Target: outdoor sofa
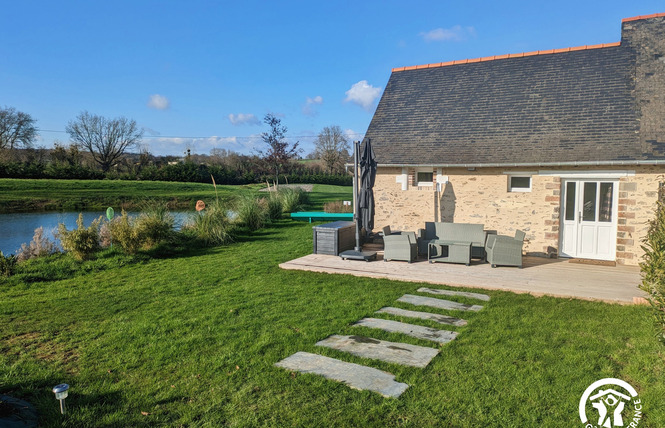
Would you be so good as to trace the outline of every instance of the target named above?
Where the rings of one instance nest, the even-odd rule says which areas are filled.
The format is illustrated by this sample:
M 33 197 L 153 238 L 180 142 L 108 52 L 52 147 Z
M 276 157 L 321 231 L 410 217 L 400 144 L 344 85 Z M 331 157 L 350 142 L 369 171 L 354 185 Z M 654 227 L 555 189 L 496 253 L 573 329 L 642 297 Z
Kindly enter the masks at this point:
M 425 222 L 425 229 L 419 229 L 418 234 L 418 252 L 421 254 L 428 254 L 430 244 L 439 241 L 455 243 L 470 243 L 471 247 L 471 258 L 485 259 L 485 243 L 487 234 L 484 230 L 484 224 L 453 223 L 437 222 Z

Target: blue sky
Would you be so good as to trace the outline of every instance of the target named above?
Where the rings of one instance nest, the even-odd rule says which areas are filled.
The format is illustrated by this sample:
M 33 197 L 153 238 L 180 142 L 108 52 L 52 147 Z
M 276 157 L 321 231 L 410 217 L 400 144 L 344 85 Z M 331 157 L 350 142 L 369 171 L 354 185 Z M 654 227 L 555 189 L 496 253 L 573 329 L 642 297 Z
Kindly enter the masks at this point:
M 266 113 L 277 114 L 288 129 L 289 140 L 300 141 L 305 154 L 311 151 L 314 138 L 325 125 L 340 125 L 352 139 L 362 139 L 393 67 L 620 41 L 621 18 L 665 12 L 663 1 L 546 2 L 358 1 L 140 1 L 4 1 L 0 31 L 0 106 L 10 106 L 32 115 L 41 131 L 38 144 L 49 148 L 56 140 L 67 144 L 66 124 L 84 110 L 109 117 L 127 116 L 146 129 L 144 143 L 152 153 L 180 155 L 189 147 L 193 153 L 208 154 L 213 147 L 248 153 L 261 146 L 259 134 L 268 128 L 261 122 Z

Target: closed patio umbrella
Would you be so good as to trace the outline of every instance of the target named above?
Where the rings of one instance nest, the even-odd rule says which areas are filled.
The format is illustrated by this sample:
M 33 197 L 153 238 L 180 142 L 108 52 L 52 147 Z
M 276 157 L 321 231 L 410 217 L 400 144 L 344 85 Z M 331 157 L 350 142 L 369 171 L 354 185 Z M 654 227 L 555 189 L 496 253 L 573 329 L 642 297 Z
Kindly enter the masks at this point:
M 374 201 L 373 188 L 376 176 L 377 164 L 370 140 L 371 139 L 367 138 L 365 144 L 359 164 L 361 184 L 358 201 L 358 210 L 361 227 L 365 230 L 366 237 L 373 229 L 374 225 Z
M 354 179 L 353 183 L 354 187 L 354 220 L 356 224 L 356 246 L 354 250 L 348 250 L 339 254 L 345 260 L 361 260 L 368 261 L 376 259 L 376 252 L 372 251 L 362 251 L 359 229 L 364 228 L 367 235 L 373 228 L 374 206 L 374 200 L 372 188 L 375 180 L 377 163 L 374 158 L 374 153 L 369 139 L 367 138 L 361 159 L 359 161 L 359 142 L 354 142 Z

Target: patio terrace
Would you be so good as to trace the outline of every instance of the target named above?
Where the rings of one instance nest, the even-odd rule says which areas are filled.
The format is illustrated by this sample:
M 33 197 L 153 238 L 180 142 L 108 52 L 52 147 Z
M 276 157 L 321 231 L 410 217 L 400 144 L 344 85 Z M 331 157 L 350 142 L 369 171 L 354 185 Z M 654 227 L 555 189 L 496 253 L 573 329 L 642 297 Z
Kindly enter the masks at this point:
M 422 259 L 410 264 L 398 261 L 382 262 L 382 252 L 378 252 L 377 261 L 369 262 L 343 260 L 337 256 L 312 254 L 280 264 L 281 269 L 288 269 L 390 279 L 411 282 L 420 282 L 458 287 L 477 288 L 525 293 L 540 296 L 544 295 L 627 304 L 641 304 L 646 294 L 637 287 L 641 280 L 639 267 L 631 266 L 606 266 L 590 264 L 571 263 L 566 259 L 550 259 L 535 257 L 524 257 L 522 269 L 511 267 L 502 267 L 492 268 L 489 264 L 474 260 L 470 266 L 445 263 L 437 263 L 431 264 Z

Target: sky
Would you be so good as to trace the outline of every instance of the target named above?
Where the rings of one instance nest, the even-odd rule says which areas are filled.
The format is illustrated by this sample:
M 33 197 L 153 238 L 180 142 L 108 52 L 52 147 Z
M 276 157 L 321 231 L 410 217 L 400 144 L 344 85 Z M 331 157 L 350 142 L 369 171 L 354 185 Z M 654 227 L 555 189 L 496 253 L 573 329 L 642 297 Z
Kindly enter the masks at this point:
M 291 143 L 299 141 L 303 156 L 311 152 L 317 135 L 325 126 L 340 125 L 350 141 L 362 139 L 394 67 L 620 41 L 621 18 L 665 12 L 662 0 L 584 2 L 580 1 L 428 1 L 220 1 L 38 1 L 3 1 L 0 31 L 0 107 L 13 107 L 32 116 L 40 133 L 36 146 L 52 147 L 53 142 L 70 143 L 64 127 L 82 111 L 111 118 L 123 116 L 134 120 L 145 130 L 142 147 L 157 155 L 181 155 L 188 149 L 197 154 L 208 154 L 215 148 L 250 154 L 262 149 L 261 133 L 269 130 L 262 119 L 270 112 L 281 119 Z

